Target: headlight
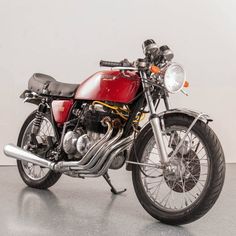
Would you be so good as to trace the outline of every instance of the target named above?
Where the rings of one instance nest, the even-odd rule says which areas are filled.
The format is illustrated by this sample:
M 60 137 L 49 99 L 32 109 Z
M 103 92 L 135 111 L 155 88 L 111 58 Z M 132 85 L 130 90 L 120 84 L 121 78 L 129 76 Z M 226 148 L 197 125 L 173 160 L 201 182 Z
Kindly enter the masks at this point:
M 184 70 L 180 65 L 176 63 L 171 63 L 173 64 L 170 64 L 165 73 L 164 78 L 164 84 L 166 89 L 171 93 L 175 93 L 181 90 L 185 82 L 185 74 Z

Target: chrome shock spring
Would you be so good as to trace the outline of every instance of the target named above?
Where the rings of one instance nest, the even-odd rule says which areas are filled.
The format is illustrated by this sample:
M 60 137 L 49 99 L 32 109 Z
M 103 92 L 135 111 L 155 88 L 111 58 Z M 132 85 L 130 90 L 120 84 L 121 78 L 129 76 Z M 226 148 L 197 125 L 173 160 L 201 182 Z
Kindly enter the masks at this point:
M 42 112 L 41 112 L 37 110 L 36 115 L 35 113 L 35 118 L 33 122 L 33 125 L 32 130 L 35 135 L 37 134 L 39 130 L 43 119 L 43 115 Z
M 35 119 L 34 119 L 32 127 L 32 132 L 30 132 L 36 136 L 38 133 L 42 123 L 43 119 L 43 115 L 46 111 L 47 109 L 46 100 L 44 99 L 42 99 L 41 103 L 39 105 L 35 115 Z

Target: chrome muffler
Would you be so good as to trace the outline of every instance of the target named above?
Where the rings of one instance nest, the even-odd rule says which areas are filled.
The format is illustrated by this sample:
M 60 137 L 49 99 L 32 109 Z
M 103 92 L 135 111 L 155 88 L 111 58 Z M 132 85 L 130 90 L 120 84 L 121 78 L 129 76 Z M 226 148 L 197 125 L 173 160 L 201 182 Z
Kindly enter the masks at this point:
M 6 145 L 5 145 L 3 150 L 5 155 L 12 158 L 23 161 L 30 162 L 30 163 L 54 170 L 55 164 L 55 163 L 42 158 L 34 154 L 19 147 L 13 144 L 8 144 Z

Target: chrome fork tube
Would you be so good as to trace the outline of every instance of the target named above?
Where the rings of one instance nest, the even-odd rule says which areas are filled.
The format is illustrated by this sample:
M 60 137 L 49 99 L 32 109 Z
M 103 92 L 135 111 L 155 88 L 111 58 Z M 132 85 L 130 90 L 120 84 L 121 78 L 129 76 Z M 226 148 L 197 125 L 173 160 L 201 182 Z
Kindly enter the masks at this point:
M 148 84 L 146 83 L 147 79 L 146 73 L 144 72 L 140 72 L 141 79 L 147 103 L 148 108 L 150 112 L 150 115 L 149 120 L 151 124 L 154 135 L 155 140 L 157 145 L 157 149 L 160 156 L 160 159 L 161 163 L 166 163 L 168 162 L 168 158 L 164 142 L 161 128 L 160 123 L 160 119 L 157 114 L 155 108 L 152 97 L 150 92 L 150 88 Z

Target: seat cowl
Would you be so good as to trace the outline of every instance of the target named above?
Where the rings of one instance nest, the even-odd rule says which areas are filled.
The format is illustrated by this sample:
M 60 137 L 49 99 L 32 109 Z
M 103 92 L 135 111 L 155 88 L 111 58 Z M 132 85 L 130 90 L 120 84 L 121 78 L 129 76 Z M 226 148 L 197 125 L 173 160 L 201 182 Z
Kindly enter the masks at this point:
M 28 85 L 28 89 L 33 92 L 35 92 L 41 95 L 49 96 L 62 97 L 66 97 L 70 98 L 74 97 L 76 91 L 79 86 L 79 84 L 72 84 L 59 82 L 55 79 L 52 77 L 48 75 L 39 73 L 36 73 L 32 75 L 32 76 L 29 80 Z

